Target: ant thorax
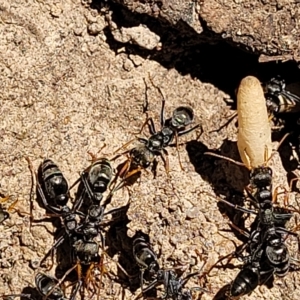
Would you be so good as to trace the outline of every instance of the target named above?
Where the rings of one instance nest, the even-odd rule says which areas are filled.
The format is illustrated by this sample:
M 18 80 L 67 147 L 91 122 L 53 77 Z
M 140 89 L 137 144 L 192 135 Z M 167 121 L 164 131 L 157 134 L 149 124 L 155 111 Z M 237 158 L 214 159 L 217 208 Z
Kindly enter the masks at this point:
M 151 151 L 160 151 L 164 146 L 164 142 L 162 132 L 159 132 L 154 135 L 151 136 L 148 141 L 147 148 Z

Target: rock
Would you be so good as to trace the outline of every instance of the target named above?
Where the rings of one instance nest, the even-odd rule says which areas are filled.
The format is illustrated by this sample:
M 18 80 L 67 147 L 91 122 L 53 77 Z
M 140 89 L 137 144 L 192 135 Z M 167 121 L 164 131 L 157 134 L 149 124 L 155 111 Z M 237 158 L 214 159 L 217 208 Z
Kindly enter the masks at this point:
M 136 44 L 143 48 L 150 50 L 151 50 L 158 46 L 159 45 L 160 37 L 151 31 L 150 32 L 149 28 L 143 25 L 140 25 L 136 27 L 127 28 L 123 27 L 120 29 L 113 30 L 112 33 L 115 39 L 116 40 L 123 43 L 131 43 Z

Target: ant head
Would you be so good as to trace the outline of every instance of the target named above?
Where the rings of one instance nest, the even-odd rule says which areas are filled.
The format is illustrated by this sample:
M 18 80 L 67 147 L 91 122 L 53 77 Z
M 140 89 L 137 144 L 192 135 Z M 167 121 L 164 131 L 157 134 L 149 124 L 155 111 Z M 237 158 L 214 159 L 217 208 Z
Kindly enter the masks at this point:
M 96 181 L 92 184 L 93 186 L 91 187 L 95 193 L 104 193 L 106 191 L 108 184 L 111 181 L 106 178 L 102 177 L 103 178 L 98 178 L 100 179 Z
M 271 168 L 269 167 L 261 166 L 251 170 L 250 177 L 250 181 L 251 185 L 262 188 L 263 187 L 271 186 L 272 182 L 272 175 L 273 173 Z
M 281 92 L 285 89 L 285 81 L 281 78 L 278 76 L 273 78 L 272 79 L 263 85 L 263 87 L 264 93 L 273 95 L 277 94 Z
M 56 204 L 60 206 L 65 206 L 67 203 L 69 199 L 69 195 L 67 194 L 60 194 L 62 195 L 58 195 L 55 199 Z
M 176 108 L 173 113 L 171 120 L 171 125 L 176 128 L 178 129 L 183 128 L 191 123 L 193 123 L 192 122 L 194 118 L 194 114 L 192 109 L 188 107 L 181 106 L 181 107 Z
M 156 261 L 152 261 L 149 265 L 149 267 L 148 271 L 150 276 L 154 276 L 158 272 L 160 268 L 158 262 L 155 260 Z

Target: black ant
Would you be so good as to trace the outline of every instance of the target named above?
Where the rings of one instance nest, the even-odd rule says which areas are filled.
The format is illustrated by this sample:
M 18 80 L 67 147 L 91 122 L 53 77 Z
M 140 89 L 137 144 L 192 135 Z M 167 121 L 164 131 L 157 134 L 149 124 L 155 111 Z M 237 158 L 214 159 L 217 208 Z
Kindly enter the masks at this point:
M 186 276 L 187 277 L 182 278 L 176 274 L 173 270 L 161 269 L 158 263 L 156 254 L 152 250 L 150 245 L 147 241 L 145 237 L 139 233 L 133 241 L 133 255 L 140 270 L 140 283 L 142 291 L 142 295 L 159 285 L 164 285 L 164 295 L 162 299 L 185 300 L 192 300 L 191 290 L 207 291 L 199 287 L 195 287 L 191 289 L 184 289 L 185 285 L 191 277 L 199 274 L 199 272 L 191 273 Z M 147 287 L 144 287 L 144 272 L 147 272 L 148 277 L 152 280 Z M 141 297 L 140 294 L 137 299 Z
M 147 118 L 140 131 L 141 133 L 145 125 L 148 125 L 149 131 L 151 135 L 149 138 L 136 138 L 141 144 L 114 157 L 113 160 L 125 154 L 129 154 L 129 157 L 122 168 L 117 175 L 117 177 L 127 178 L 147 168 L 152 164 L 154 173 L 155 173 L 157 162 L 156 158 L 159 156 L 162 158 L 167 174 L 169 174 L 169 166 L 168 153 L 165 147 L 172 145 L 173 140 L 175 139 L 175 144 L 178 148 L 178 137 L 189 133 L 200 127 L 203 133 L 202 127 L 199 124 L 193 127 L 186 129 L 186 127 L 192 123 L 194 118 L 193 110 L 189 107 L 183 106 L 178 107 L 174 110 L 171 118 L 165 119 L 164 113 L 165 103 L 164 97 L 160 88 L 156 87 L 159 91 L 162 97 L 162 104 L 160 116 L 160 124 L 161 128 L 159 132 L 155 128 L 154 122 L 152 118 L 147 116 Z M 136 139 L 130 141 L 114 152 L 116 153 L 130 144 Z M 180 159 L 179 160 L 181 168 L 183 169 Z
M 296 113 L 300 111 L 300 96 L 296 94 L 292 91 L 291 87 L 286 87 L 285 80 L 278 76 L 273 78 L 269 81 L 263 84 L 264 91 L 266 99 L 267 109 L 270 114 L 275 115 L 282 113 Z
M 43 273 L 37 273 L 35 277 L 35 282 L 36 288 L 40 295 L 44 298 L 51 300 L 67 300 L 64 293 L 63 289 L 60 287 L 59 282 L 57 279 L 51 276 L 47 275 Z M 20 294 L 2 295 L 1 297 L 5 299 L 9 299 L 9 297 L 21 297 L 26 298 L 31 300 L 35 300 L 34 299 L 30 294 L 24 294 L 22 293 Z

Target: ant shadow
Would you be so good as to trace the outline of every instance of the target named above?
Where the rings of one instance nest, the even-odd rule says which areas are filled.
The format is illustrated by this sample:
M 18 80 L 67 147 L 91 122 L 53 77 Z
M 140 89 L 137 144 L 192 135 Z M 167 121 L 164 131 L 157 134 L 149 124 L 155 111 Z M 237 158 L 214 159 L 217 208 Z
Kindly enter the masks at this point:
M 129 208 L 129 204 L 125 206 L 118 209 L 118 212 L 113 214 L 111 222 L 109 224 L 109 228 L 106 232 L 105 238 L 106 248 L 106 252 L 109 257 L 113 257 L 118 253 L 118 262 L 126 272 L 130 276 L 128 277 L 118 266 L 117 271 L 118 269 L 117 277 L 114 281 L 121 283 L 123 287 L 129 288 L 132 292 L 136 291 L 139 287 L 139 269 L 137 265 L 133 256 L 132 248 L 133 238 L 130 238 L 127 234 L 127 225 L 130 221 L 127 216 L 127 212 Z
M 30 299 L 33 300 L 42 300 L 43 298 L 40 294 L 36 288 L 32 287 L 26 287 L 22 290 L 22 294 L 30 296 L 30 298 L 22 296 L 21 295 L 20 300 Z
M 286 133 L 290 133 L 286 139 L 279 148 L 278 150 L 282 163 L 283 167 L 287 173 L 287 181 L 290 185 L 291 181 L 294 181 L 291 187 L 291 191 L 299 192 L 299 188 L 296 187 L 297 183 L 296 179 L 298 176 L 293 172 L 299 169 L 300 147 L 299 145 L 300 141 L 299 135 L 300 133 L 300 126 L 298 122 L 299 117 L 292 115 L 290 115 L 284 119 L 285 123 L 284 127 L 281 131 L 272 133 L 272 140 L 280 141 Z
M 193 141 L 187 142 L 186 149 L 188 153 L 190 160 L 194 167 L 196 172 L 201 176 L 203 180 L 209 183 L 212 187 L 216 195 L 216 201 L 219 197 L 223 197 L 227 200 L 235 205 L 243 206 L 245 199 L 244 192 L 243 194 L 244 189 L 249 183 L 249 172 L 247 169 L 237 165 L 225 159 L 219 158 L 206 154 L 209 150 L 206 145 L 205 145 L 199 141 Z M 245 220 L 243 217 L 243 213 L 219 201 L 218 206 L 221 214 L 226 214 L 230 221 L 241 229 L 245 229 Z M 239 155 L 236 142 L 232 142 L 228 140 L 224 140 L 223 144 L 215 153 L 219 155 L 227 157 L 236 161 L 239 161 Z M 233 228 L 232 230 L 238 238 L 244 241 L 245 237 Z
M 232 142 L 228 140 L 224 140 L 220 148 L 216 151 L 213 152 L 226 158 L 224 159 L 205 154 L 205 152 L 211 152 L 208 147 L 199 141 L 188 141 L 186 147 L 190 160 L 194 167 L 196 172 L 201 176 L 203 180 L 209 182 L 217 196 L 224 195 L 226 196 L 226 191 L 232 191 L 236 193 L 243 193 L 244 188 L 249 184 L 249 172 L 247 169 L 237 165 L 227 160 L 226 157 L 240 162 L 239 155 L 236 142 Z
M 29 286 L 24 288 L 23 289 L 20 294 L 14 294 L 4 295 L 0 296 L 0 298 L 4 299 L 5 300 L 12 300 L 18 297 L 21 300 L 42 300 L 43 298 L 40 294 L 37 289 Z

